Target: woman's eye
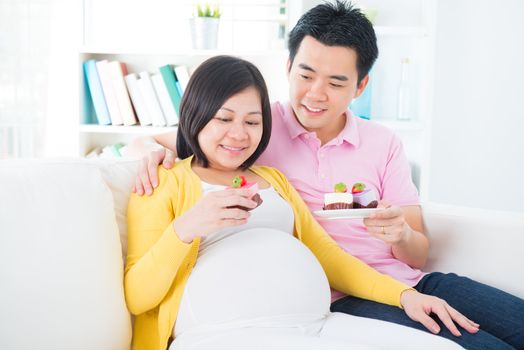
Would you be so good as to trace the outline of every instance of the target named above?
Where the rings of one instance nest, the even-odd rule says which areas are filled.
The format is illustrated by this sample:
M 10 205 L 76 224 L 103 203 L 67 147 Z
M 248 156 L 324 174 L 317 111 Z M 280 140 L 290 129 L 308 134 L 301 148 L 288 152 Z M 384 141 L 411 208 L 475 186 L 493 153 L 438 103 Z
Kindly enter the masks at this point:
M 214 118 L 222 122 L 228 122 L 232 120 L 229 118 L 219 117 Z

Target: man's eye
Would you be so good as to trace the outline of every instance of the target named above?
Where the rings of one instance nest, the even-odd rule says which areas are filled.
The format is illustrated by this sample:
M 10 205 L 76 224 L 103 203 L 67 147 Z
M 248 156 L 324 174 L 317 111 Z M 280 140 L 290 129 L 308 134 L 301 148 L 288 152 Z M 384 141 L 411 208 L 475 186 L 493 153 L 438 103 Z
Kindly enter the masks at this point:
M 307 80 L 311 79 L 309 76 L 303 75 L 301 73 L 300 77 L 305 80 Z
M 332 83 L 330 83 L 330 85 L 337 88 L 342 87 L 343 87 L 343 85 Z
M 248 121 L 245 123 L 251 126 L 255 126 L 260 124 L 260 122 L 250 121 Z

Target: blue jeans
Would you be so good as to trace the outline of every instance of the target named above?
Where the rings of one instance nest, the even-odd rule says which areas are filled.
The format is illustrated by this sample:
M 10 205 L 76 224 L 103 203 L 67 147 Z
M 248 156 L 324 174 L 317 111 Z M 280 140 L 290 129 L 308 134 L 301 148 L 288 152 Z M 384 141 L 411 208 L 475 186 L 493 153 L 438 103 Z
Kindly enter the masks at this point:
M 460 329 L 462 336 L 456 338 L 435 315 L 434 319 L 438 322 L 441 329 L 439 335 L 454 341 L 466 349 L 473 350 L 524 349 L 524 300 L 500 290 L 461 276 L 452 273 L 446 274 L 435 272 L 425 276 L 414 288 L 422 293 L 439 297 L 445 300 L 453 307 L 473 321 L 480 324 L 480 330 L 475 334 L 470 334 L 465 329 Z M 331 303 L 331 311 L 345 313 L 358 316 L 383 320 L 427 331 L 423 325 L 412 320 L 399 308 L 354 297 L 348 296 Z

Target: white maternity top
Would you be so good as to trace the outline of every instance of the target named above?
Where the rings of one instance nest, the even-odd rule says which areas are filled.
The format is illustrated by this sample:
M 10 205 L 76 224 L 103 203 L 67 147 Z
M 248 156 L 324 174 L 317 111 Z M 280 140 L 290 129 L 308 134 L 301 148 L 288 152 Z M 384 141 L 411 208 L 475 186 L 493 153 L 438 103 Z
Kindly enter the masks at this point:
M 321 266 L 309 249 L 293 236 L 294 215 L 291 207 L 273 188 L 259 190 L 263 203 L 252 212 L 247 224 L 215 233 L 202 239 L 197 261 L 187 282 L 181 302 L 174 332 L 175 338 L 185 333 L 194 334 L 225 329 L 254 326 L 271 327 L 301 327 L 323 318 L 329 313 L 330 301 L 329 283 Z M 212 185 L 203 183 L 203 193 L 224 189 L 224 186 Z

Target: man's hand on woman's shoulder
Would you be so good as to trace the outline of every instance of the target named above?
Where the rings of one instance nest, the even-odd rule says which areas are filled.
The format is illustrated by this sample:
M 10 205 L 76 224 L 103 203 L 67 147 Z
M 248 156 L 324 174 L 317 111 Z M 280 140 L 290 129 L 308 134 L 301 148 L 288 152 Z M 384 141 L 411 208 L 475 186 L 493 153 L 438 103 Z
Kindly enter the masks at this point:
M 138 169 L 137 175 L 135 179 L 135 185 L 132 191 L 140 195 L 146 194 L 150 196 L 158 185 L 158 172 L 157 168 L 161 163 L 167 169 L 172 168 L 175 162 L 176 156 L 176 132 L 168 132 L 168 133 L 152 136 L 143 137 L 135 139 L 127 145 L 127 155 L 142 159 Z
M 176 157 L 174 152 L 159 145 L 160 146 L 153 150 L 147 155 L 143 157 L 138 169 L 137 175 L 135 181 L 135 185 L 132 191 L 140 195 L 145 195 L 143 194 L 151 195 L 153 191 L 158 185 L 158 167 L 161 163 L 164 168 L 169 169 L 173 167 Z

